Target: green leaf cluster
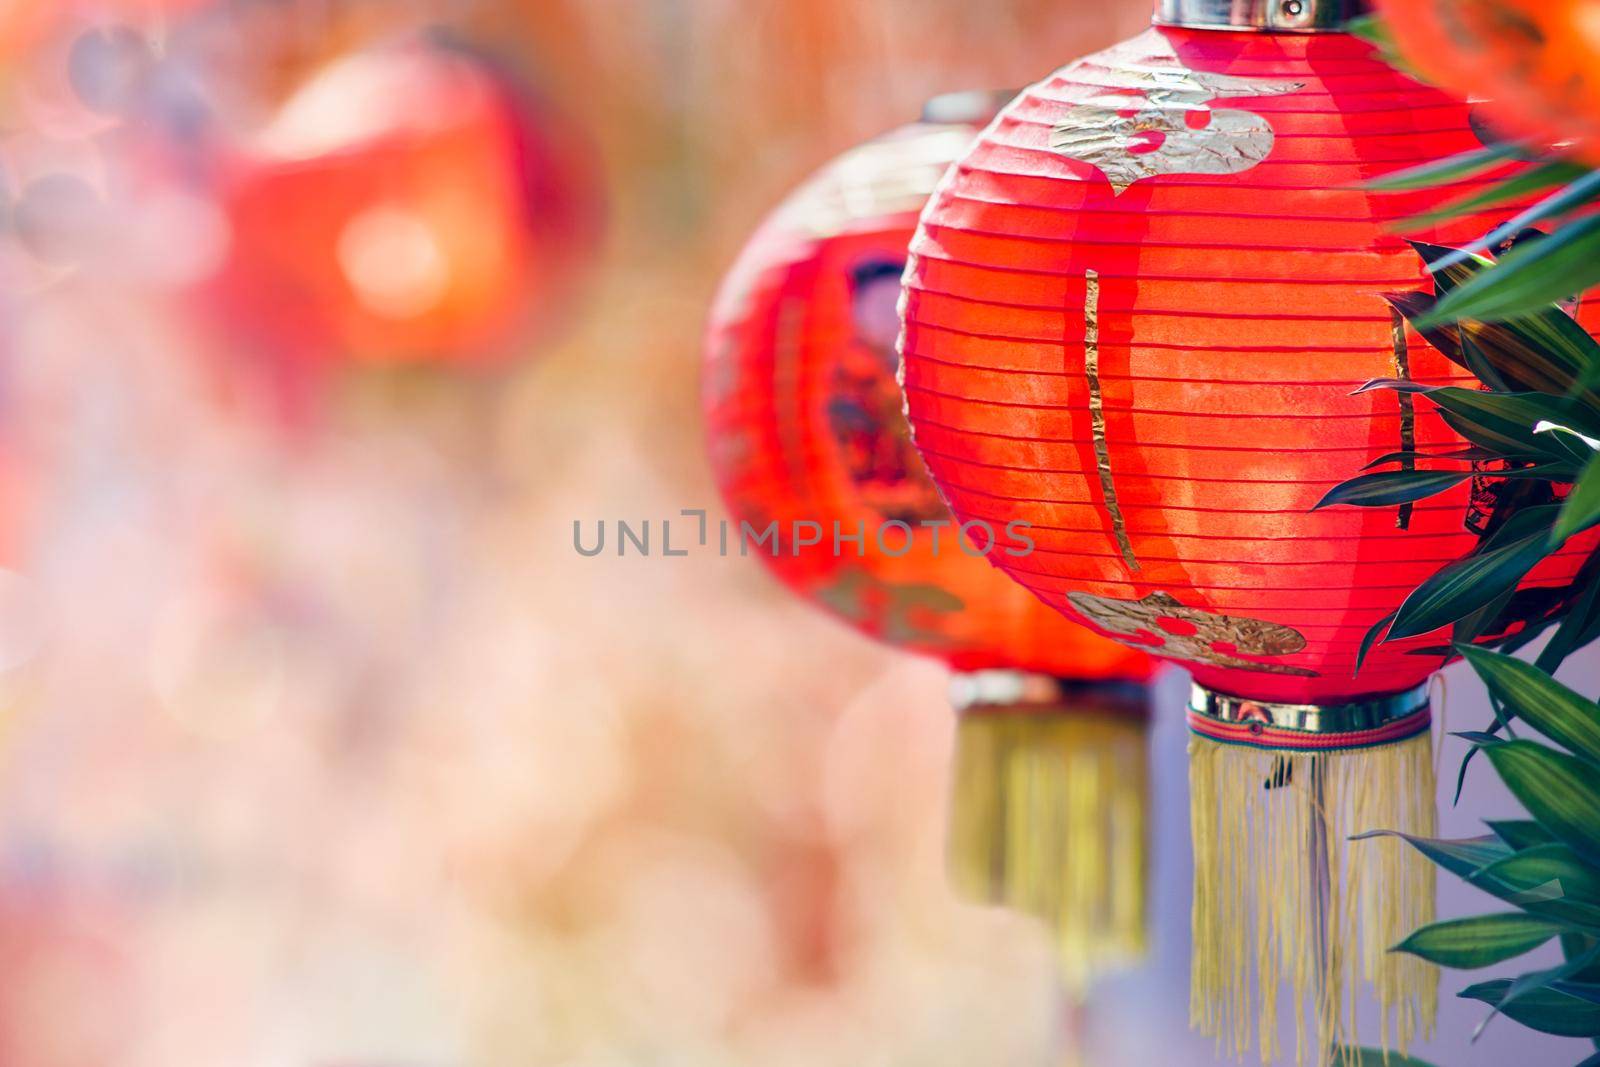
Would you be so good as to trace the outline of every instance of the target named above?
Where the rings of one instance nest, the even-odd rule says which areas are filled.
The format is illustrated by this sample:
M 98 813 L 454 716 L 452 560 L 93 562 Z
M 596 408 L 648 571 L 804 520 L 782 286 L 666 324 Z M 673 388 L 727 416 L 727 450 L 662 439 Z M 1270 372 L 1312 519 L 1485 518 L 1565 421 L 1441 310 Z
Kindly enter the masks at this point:
M 1488 824 L 1489 834 L 1464 840 L 1435 840 L 1399 835 L 1433 862 L 1497 899 L 1504 907 L 1488 914 L 1437 922 L 1414 932 L 1392 949 L 1453 969 L 1478 969 L 1503 964 L 1558 938 L 1564 951 L 1562 964 L 1471 985 L 1458 995 L 1491 1005 L 1490 1019 L 1501 1014 L 1532 1029 L 1565 1037 L 1600 1038 L 1600 705 L 1561 684 L 1534 664 L 1468 644 L 1457 649 L 1473 666 L 1502 711 L 1506 737 L 1485 733 L 1465 735 L 1483 752 L 1505 785 L 1527 810 L 1530 819 Z M 1540 738 L 1514 736 L 1518 724 Z
M 1471 746 L 1457 779 L 1458 798 L 1472 758 L 1481 752 L 1529 817 L 1487 824 L 1487 834 L 1461 841 L 1403 838 L 1431 861 L 1499 901 L 1497 911 L 1424 926 L 1392 948 L 1446 967 L 1474 970 L 1505 965 L 1554 940 L 1562 947 L 1562 963 L 1471 984 L 1458 995 L 1490 1006 L 1487 1022 L 1501 1015 L 1540 1032 L 1600 1042 L 1600 705 L 1551 677 L 1567 656 L 1600 637 L 1600 550 L 1592 551 L 1571 587 L 1535 600 L 1522 582 L 1543 560 L 1600 523 L 1600 346 L 1575 319 L 1571 302 L 1600 281 L 1600 173 L 1560 158 L 1539 158 L 1517 143 L 1499 143 L 1383 178 L 1373 190 L 1410 191 L 1472 183 L 1472 190 L 1397 225 L 1402 233 L 1417 233 L 1451 220 L 1503 208 L 1508 219 L 1461 249 L 1411 242 L 1433 282 L 1433 291 L 1388 294 L 1390 306 L 1442 354 L 1477 378 L 1482 388 L 1433 387 L 1399 378 L 1369 382 L 1359 391 L 1392 390 L 1434 410 L 1467 444 L 1463 449 L 1391 452 L 1330 491 L 1317 507 L 1402 508 L 1472 483 L 1476 501 L 1491 500 L 1475 550 L 1432 575 L 1366 635 L 1361 658 L 1379 643 L 1450 631 L 1434 652 L 1457 651 L 1487 685 L 1496 720 L 1484 730 L 1460 734 Z M 1418 1063 L 1371 1049 L 1340 1050 L 1350 1063 Z M 1549 639 L 1531 663 L 1513 655 L 1544 635 Z M 1384 46 L 1381 23 L 1362 31 Z M 1600 1053 L 1575 1059 L 1600 1067 Z

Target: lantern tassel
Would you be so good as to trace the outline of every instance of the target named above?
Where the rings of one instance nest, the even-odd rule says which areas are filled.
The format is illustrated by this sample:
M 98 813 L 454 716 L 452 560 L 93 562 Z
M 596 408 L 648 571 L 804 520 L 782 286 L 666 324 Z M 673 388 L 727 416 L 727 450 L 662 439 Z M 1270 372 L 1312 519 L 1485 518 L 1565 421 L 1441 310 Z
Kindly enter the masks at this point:
M 1137 703 L 1100 701 L 1081 695 L 1061 702 L 989 704 L 970 707 L 962 714 L 958 735 L 949 856 L 952 881 L 959 893 L 976 903 L 1008 907 L 1037 918 L 1050 929 L 1068 1001 L 1081 1002 L 1095 977 L 1136 963 L 1146 952 L 1146 885 L 1148 862 L 1147 716 L 1141 686 L 1138 690 Z
M 1370 984 L 1381 1013 L 1381 1047 L 1404 1052 L 1413 1041 L 1431 1034 L 1437 1007 L 1438 971 L 1415 957 L 1387 950 L 1434 917 L 1435 873 L 1427 859 L 1393 837 L 1353 841 L 1352 837 L 1377 828 L 1433 837 L 1435 781 L 1429 732 L 1424 731 L 1392 744 L 1321 752 L 1277 751 L 1215 740 L 1196 732 L 1190 742 L 1191 817 L 1195 860 L 1191 1024 L 1237 1056 L 1250 1047 L 1253 1027 L 1263 1064 L 1277 1058 L 1280 993 L 1288 985 L 1288 1009 L 1295 1015 L 1295 1062 L 1306 1063 L 1313 1021 L 1317 1064 L 1342 1062 L 1338 1050 L 1354 1046 L 1359 982 Z

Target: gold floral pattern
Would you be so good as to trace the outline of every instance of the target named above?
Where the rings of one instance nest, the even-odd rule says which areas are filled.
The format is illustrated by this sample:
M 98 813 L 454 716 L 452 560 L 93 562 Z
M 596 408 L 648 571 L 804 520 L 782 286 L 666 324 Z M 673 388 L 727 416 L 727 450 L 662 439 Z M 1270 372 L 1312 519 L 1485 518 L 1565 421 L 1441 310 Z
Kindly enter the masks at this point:
M 1144 648 L 1159 647 L 1159 654 L 1169 658 L 1221 667 L 1303 677 L 1316 677 L 1318 672 L 1286 664 L 1260 662 L 1243 656 L 1288 656 L 1305 650 L 1306 638 L 1294 628 L 1262 620 L 1220 615 L 1185 606 L 1169 593 L 1157 592 L 1135 602 L 1073 592 L 1068 594 L 1069 603 L 1084 617 L 1116 639 Z M 1134 638 L 1156 638 L 1158 646 Z

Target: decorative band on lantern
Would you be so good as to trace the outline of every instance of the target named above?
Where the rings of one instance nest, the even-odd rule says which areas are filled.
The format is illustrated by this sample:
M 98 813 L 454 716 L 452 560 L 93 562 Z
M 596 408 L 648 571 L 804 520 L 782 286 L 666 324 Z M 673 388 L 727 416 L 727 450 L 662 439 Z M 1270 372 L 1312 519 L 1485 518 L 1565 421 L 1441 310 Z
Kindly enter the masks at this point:
M 1188 724 L 1193 733 L 1214 741 L 1276 751 L 1330 752 L 1390 745 L 1428 732 L 1432 721 L 1426 683 L 1406 691 L 1356 702 L 1328 705 L 1273 703 L 1226 695 L 1193 685 L 1188 710 Z
M 1366 12 L 1370 6 L 1365 0 L 1157 0 L 1154 22 L 1159 26 L 1218 30 L 1287 32 L 1296 33 L 1340 31 L 1350 19 Z

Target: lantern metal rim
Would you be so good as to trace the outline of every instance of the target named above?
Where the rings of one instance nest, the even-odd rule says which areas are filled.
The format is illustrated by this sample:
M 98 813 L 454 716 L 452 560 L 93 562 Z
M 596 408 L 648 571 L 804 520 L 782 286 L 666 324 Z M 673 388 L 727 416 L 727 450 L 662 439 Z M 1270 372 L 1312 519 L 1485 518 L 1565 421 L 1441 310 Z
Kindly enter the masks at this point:
M 1431 712 L 1427 682 L 1406 691 L 1338 704 L 1299 704 L 1262 701 L 1215 692 L 1197 684 L 1192 686 L 1187 718 L 1192 732 L 1216 741 L 1275 750 L 1326 751 L 1369 747 L 1397 743 L 1427 731 L 1431 726 Z
M 950 703 L 963 715 L 1010 712 L 1027 713 L 1047 713 L 1053 710 L 1099 711 L 1120 716 L 1149 716 L 1149 686 L 1144 683 L 1120 679 L 1088 680 L 1066 678 L 1018 670 L 993 669 L 954 673 L 949 686 Z
M 1364 0 L 1157 0 L 1154 22 L 1156 26 L 1241 32 L 1309 33 L 1341 32 L 1348 20 L 1366 12 L 1370 5 Z

